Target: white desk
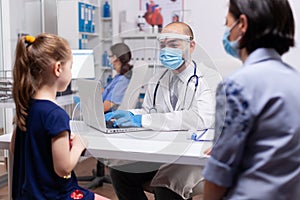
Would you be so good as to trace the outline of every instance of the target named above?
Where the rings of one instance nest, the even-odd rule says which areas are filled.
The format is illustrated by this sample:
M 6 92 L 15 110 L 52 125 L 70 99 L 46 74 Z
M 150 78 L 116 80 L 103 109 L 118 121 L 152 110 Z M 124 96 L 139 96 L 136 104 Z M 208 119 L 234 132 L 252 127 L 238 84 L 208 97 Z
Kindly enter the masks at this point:
M 140 161 L 183 164 L 204 166 L 207 158 L 202 152 L 211 146 L 212 142 L 196 142 L 190 139 L 186 139 L 191 135 L 190 131 L 161 132 L 157 131 L 146 131 L 125 133 L 113 134 L 105 134 L 97 130 L 87 126 L 82 122 L 71 122 L 71 128 L 73 133 L 77 133 L 87 137 L 89 144 L 86 152 L 86 156 L 92 156 L 102 158 L 138 161 Z M 214 134 L 213 130 L 209 130 L 205 135 L 205 139 L 212 139 Z
M 12 179 L 13 159 L 11 154 L 8 150 L 8 158 L 7 156 L 8 162 L 8 199 L 10 199 L 12 192 Z M 12 134 L 5 134 L 0 136 L 0 149 L 5 149 L 9 150 L 10 143 Z
M 6 133 L 8 133 L 12 132 L 13 128 L 12 127 L 12 122 L 14 113 L 13 109 L 15 109 L 15 104 L 12 98 L 10 99 L 0 101 L 0 110 L 1 108 L 6 109 L 8 109 L 8 112 L 5 112 L 5 115 L 4 115 L 6 119 L 4 121 L 3 119 L 4 125 L 4 129 Z M 74 103 L 73 98 L 77 94 L 69 94 L 71 95 L 58 96 L 56 99 L 57 104 L 64 108 L 68 113 L 70 116 L 72 115 L 73 107 L 67 105 L 71 105 Z
M 127 160 L 166 163 L 171 163 L 204 166 L 208 157 L 202 153 L 211 146 L 212 142 L 198 142 L 188 139 L 191 133 L 192 132 L 187 131 L 164 132 L 154 131 L 146 131 L 116 134 L 105 134 L 95 129 L 88 127 L 82 122 L 71 121 L 71 129 L 73 133 L 84 135 L 89 143 L 85 156 L 92 157 Z M 9 149 L 11 134 L 7 134 L 0 136 L 0 149 Z M 9 196 L 11 195 L 11 184 L 12 162 L 11 156 L 9 158 L 9 178 L 8 176 L 9 184 L 8 182 Z M 209 130 L 203 139 L 213 139 L 213 130 Z
M 0 135 L 0 149 L 9 149 L 11 137 L 12 134 L 3 134 L 5 135 Z
M 57 104 L 61 106 L 63 106 L 68 105 L 73 103 L 73 96 L 77 96 L 79 95 L 71 94 L 70 95 L 58 96 L 56 99 Z M 13 99 L 10 99 L 6 100 L 0 101 L 0 108 L 15 108 L 15 105 Z

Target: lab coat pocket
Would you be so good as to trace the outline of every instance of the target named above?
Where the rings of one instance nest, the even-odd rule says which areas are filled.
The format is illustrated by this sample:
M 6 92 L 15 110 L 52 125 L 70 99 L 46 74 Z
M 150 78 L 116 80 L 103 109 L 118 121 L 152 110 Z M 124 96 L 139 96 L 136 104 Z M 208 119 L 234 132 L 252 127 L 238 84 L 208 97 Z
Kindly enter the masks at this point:
M 180 195 L 185 199 L 191 198 L 193 196 L 200 194 L 202 194 L 203 182 L 203 178 L 201 174 L 202 174 L 203 167 L 199 166 L 186 165 L 172 164 L 166 164 L 162 166 L 161 166 L 151 183 L 151 186 L 156 187 L 166 187 L 170 189 Z

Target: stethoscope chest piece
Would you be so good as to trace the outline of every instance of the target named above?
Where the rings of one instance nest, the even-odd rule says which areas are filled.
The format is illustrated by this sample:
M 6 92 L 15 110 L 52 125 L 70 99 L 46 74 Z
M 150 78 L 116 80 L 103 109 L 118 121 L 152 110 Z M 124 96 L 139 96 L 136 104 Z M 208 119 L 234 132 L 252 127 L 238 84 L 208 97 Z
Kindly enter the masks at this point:
M 151 107 L 149 110 L 149 114 L 156 113 L 157 113 L 157 109 L 155 107 Z

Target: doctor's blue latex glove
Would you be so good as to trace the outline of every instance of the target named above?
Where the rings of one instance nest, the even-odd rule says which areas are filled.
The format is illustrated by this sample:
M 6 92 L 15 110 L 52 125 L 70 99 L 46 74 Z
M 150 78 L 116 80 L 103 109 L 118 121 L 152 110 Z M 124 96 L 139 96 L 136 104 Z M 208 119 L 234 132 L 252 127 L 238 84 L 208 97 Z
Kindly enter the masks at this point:
M 141 120 L 142 116 L 140 115 L 135 115 L 132 113 L 128 111 L 122 110 L 117 110 L 105 114 L 105 119 L 106 121 L 110 121 L 111 119 L 115 119 L 114 124 L 113 126 L 115 127 L 119 126 L 120 127 L 141 127 Z
M 112 111 L 105 114 L 105 121 L 109 121 L 114 118 L 114 119 L 118 119 L 122 117 L 124 117 L 128 115 L 130 114 L 128 113 L 132 113 L 131 112 L 124 110 L 114 110 L 116 111 Z

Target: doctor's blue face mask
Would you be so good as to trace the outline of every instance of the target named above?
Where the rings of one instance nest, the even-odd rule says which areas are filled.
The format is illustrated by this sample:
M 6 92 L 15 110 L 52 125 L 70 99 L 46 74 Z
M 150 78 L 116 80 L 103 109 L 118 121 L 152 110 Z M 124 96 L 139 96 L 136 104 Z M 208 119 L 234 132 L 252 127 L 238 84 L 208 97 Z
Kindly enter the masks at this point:
M 166 47 L 162 49 L 161 48 L 159 57 L 162 64 L 166 67 L 172 70 L 175 70 L 179 68 L 184 62 L 184 60 L 182 56 L 182 51 L 183 50 L 174 48 Z
M 229 37 L 232 29 L 237 25 L 239 21 L 238 20 L 230 27 L 226 27 L 225 30 L 223 38 L 223 45 L 226 52 L 230 55 L 236 58 L 240 59 L 239 50 L 239 42 L 241 38 L 241 37 L 234 41 L 229 41 Z
M 159 59 L 161 64 L 165 67 L 172 70 L 175 70 L 181 67 L 184 63 L 189 54 L 187 50 L 189 49 L 191 40 L 190 36 L 182 34 L 174 33 L 160 33 L 162 34 L 158 34 L 157 38 L 159 53 Z

